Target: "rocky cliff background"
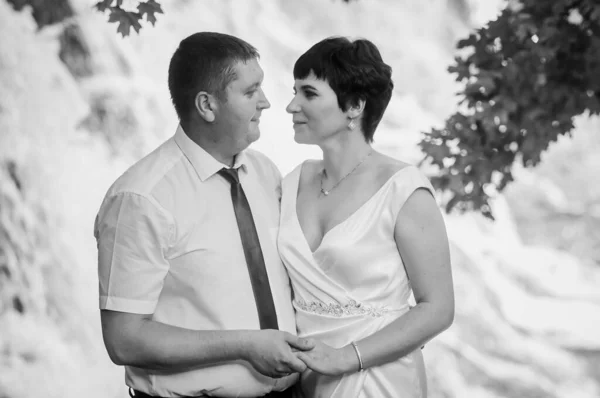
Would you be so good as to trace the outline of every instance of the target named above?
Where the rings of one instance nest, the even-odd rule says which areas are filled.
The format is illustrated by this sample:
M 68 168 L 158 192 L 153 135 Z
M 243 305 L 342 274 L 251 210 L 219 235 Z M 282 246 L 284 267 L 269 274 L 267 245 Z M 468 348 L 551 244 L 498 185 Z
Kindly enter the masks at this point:
M 266 73 L 265 91 L 273 106 L 261 118 L 262 138 L 254 146 L 271 157 L 285 174 L 306 157 L 320 156 L 316 150 L 293 143 L 290 117 L 283 110 L 291 98 L 293 63 L 311 44 L 329 35 L 365 36 L 376 43 L 393 69 L 396 91 L 376 137 L 377 148 L 406 161 L 417 162 L 419 132 L 440 124 L 455 108 L 457 87 L 446 69 L 454 54 L 454 43 L 474 27 L 495 16 L 501 1 L 432 0 L 422 1 L 362 0 L 345 4 L 340 1 L 300 0 L 165 0 L 156 27 L 147 26 L 137 35 L 122 39 L 105 17 L 91 9 L 93 2 L 81 0 L 51 0 L 44 5 L 53 12 L 41 13 L 17 0 L 0 0 L 0 398 L 58 397 L 125 397 L 123 370 L 109 362 L 102 343 L 97 305 L 96 248 L 92 233 L 93 220 L 107 187 L 121 172 L 176 131 L 176 117 L 170 105 L 166 81 L 167 61 L 181 39 L 198 30 L 214 30 L 241 36 L 261 50 L 261 63 Z M 600 161 L 594 155 L 600 147 L 600 120 L 580 118 L 572 139 L 564 138 L 552 146 L 537 169 L 516 170 L 517 181 L 494 204 L 495 223 L 473 214 L 445 216 L 451 240 L 457 311 L 454 326 L 425 347 L 431 397 L 600 397 L 600 186 L 598 180 Z

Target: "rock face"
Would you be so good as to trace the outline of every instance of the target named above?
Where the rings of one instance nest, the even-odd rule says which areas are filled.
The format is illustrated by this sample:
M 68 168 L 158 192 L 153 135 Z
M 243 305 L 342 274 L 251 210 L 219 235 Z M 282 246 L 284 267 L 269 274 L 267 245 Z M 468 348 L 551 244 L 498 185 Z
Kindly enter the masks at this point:
M 376 137 L 377 148 L 408 161 L 418 160 L 417 133 L 441 122 L 454 109 L 456 85 L 444 69 L 452 60 L 454 41 L 465 34 L 475 14 L 480 21 L 483 11 L 472 1 L 415 2 L 390 0 L 377 2 L 265 1 L 224 2 L 215 0 L 166 2 L 156 27 L 145 26 L 140 35 L 121 40 L 112 24 L 82 1 L 64 2 L 75 15 L 67 21 L 38 29 L 39 20 L 27 6 L 19 12 L 0 0 L 0 253 L 0 397 L 23 398 L 46 396 L 126 397 L 122 370 L 110 363 L 102 344 L 97 306 L 96 248 L 92 233 L 93 219 L 107 187 L 124 169 L 175 131 L 175 120 L 166 87 L 166 73 L 169 57 L 180 39 L 197 30 L 215 30 L 241 36 L 259 48 L 265 73 L 265 90 L 273 106 L 263 115 L 262 138 L 255 146 L 273 158 L 285 174 L 303 159 L 320 154 L 292 142 L 289 116 L 283 111 L 291 96 L 293 62 L 311 43 L 333 34 L 368 37 L 378 44 L 386 61 L 393 66 L 396 91 Z M 426 345 L 424 352 L 428 365 L 431 397 L 600 397 L 600 313 L 599 272 L 593 238 L 572 250 L 575 239 L 544 238 L 544 220 L 556 221 L 565 212 L 596 220 L 597 187 L 587 178 L 576 177 L 596 164 L 586 153 L 587 144 L 564 142 L 537 171 L 524 173 L 507 195 L 494 203 L 495 224 L 475 215 L 446 216 L 451 245 L 456 295 L 456 321 L 450 329 Z M 583 133 L 598 128 L 594 121 L 578 124 Z M 565 169 L 553 165 L 561 164 L 580 165 Z M 536 183 L 550 180 L 541 191 Z M 570 206 L 579 197 L 583 206 Z
M 0 1 L 0 136 L 0 396 L 14 397 L 53 396 L 80 396 L 86 393 L 85 384 L 92 383 L 99 391 L 102 383 L 116 375 L 104 358 L 97 322 L 90 321 L 98 316 L 83 306 L 82 293 L 85 288 L 81 273 L 91 273 L 92 269 L 77 260 L 71 245 L 75 230 L 66 228 L 69 215 L 65 210 L 69 205 L 64 196 L 65 182 L 70 179 L 69 169 L 77 164 L 68 162 L 70 152 L 75 150 L 76 126 L 89 112 L 89 107 L 73 77 L 58 57 L 58 44 L 55 38 L 37 31 L 37 26 L 27 11 L 17 13 L 7 3 Z M 99 379 L 95 379 L 94 372 L 98 372 Z
M 79 119 L 87 113 L 87 106 L 71 76 L 56 56 L 56 44 L 35 33 L 35 26 L 28 15 L 16 13 L 5 3 L 0 3 L 0 46 L 3 50 L 0 54 L 0 85 L 2 93 L 0 97 L 0 170 L 1 230 L 0 252 L 3 256 L 0 268 L 5 286 L 1 291 L 3 308 L 7 303 L 13 303 L 7 307 L 21 314 L 37 313 L 42 314 L 60 310 L 51 306 L 52 298 L 43 279 L 45 273 L 60 272 L 67 269 L 65 260 L 55 252 L 61 245 L 51 239 L 53 215 L 45 200 L 54 189 L 51 180 L 56 168 L 56 155 L 67 149 L 67 141 Z

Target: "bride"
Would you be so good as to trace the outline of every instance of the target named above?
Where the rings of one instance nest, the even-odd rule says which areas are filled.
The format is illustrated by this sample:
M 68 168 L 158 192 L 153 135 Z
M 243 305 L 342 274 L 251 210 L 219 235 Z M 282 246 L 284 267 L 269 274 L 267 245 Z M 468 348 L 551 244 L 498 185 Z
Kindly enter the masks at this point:
M 372 148 L 373 135 L 392 95 L 391 68 L 383 62 L 376 46 L 368 40 L 356 40 L 334 37 L 317 43 L 299 58 L 294 67 L 294 96 L 286 111 L 292 114 L 296 143 L 320 146 L 324 159 L 304 161 L 284 179 L 280 231 L 278 241 L 281 256 L 289 272 L 293 289 L 298 335 L 318 341 L 314 350 L 295 353 L 309 368 L 301 377 L 299 396 L 307 397 L 425 397 L 428 392 L 421 348 L 425 343 L 451 325 L 454 315 L 454 299 L 448 243 L 444 223 L 429 182 L 416 167 L 381 154 Z M 407 302 L 412 291 L 417 305 L 411 307 Z

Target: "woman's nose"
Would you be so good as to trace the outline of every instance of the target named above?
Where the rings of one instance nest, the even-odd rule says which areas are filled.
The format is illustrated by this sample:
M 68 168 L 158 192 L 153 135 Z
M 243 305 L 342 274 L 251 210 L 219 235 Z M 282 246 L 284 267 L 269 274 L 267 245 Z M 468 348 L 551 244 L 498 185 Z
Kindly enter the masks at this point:
M 296 101 L 296 100 L 295 96 L 287 106 L 286 108 L 286 112 L 291 114 L 296 113 L 299 111 L 299 108 Z

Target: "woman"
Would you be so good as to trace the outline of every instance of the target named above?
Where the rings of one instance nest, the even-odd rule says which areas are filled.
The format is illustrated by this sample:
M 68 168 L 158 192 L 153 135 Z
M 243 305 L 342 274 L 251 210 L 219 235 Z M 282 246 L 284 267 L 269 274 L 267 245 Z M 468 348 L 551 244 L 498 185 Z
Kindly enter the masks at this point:
M 350 41 L 344 38 L 328 38 L 316 44 L 298 59 L 294 67 L 294 97 L 286 110 L 292 114 L 296 143 L 320 146 L 324 159 L 306 161 L 284 178 L 279 248 L 292 282 L 298 334 L 317 340 L 316 349 L 296 355 L 310 367 L 302 376 L 300 388 L 304 397 L 426 397 L 426 379 L 421 350 L 422 345 L 452 324 L 454 314 L 454 298 L 447 237 L 444 224 L 429 181 L 415 167 L 383 155 L 372 148 L 373 135 L 392 95 L 391 68 L 383 62 L 377 47 L 367 40 Z M 412 290 L 417 304 L 412 308 L 407 304 Z

